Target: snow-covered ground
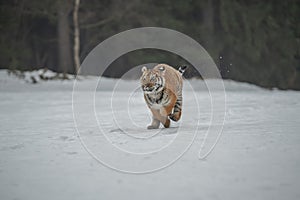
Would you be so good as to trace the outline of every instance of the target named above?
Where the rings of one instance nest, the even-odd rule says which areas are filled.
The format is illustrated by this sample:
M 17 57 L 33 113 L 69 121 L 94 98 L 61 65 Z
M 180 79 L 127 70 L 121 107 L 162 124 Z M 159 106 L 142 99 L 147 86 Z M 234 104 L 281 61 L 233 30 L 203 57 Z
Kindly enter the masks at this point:
M 76 82 L 76 90 L 72 96 L 73 82 L 56 80 L 34 84 L 30 84 L 13 76 L 8 76 L 5 70 L 0 70 L 0 199 L 174 199 L 300 199 L 300 119 L 300 92 L 291 91 L 265 90 L 249 84 L 225 81 L 226 95 L 226 116 L 222 136 L 211 154 L 204 161 L 198 158 L 199 150 L 206 134 L 210 132 L 205 147 L 209 148 L 214 142 L 217 136 L 213 130 L 219 130 L 222 124 L 211 122 L 212 114 L 221 117 L 225 114 L 222 106 L 217 105 L 212 108 L 210 96 L 203 81 L 197 80 L 185 81 L 184 98 L 184 110 L 182 120 L 172 124 L 170 129 L 146 130 L 146 126 L 150 123 L 150 116 L 138 87 L 138 81 L 103 79 L 97 85 L 97 79 L 92 77 L 84 78 Z M 222 91 L 214 90 L 215 97 L 222 96 Z M 152 173 L 141 173 L 153 170 L 157 170 Z M 208 80 L 213 84 L 217 80 Z M 133 171 L 142 174 L 132 174 Z

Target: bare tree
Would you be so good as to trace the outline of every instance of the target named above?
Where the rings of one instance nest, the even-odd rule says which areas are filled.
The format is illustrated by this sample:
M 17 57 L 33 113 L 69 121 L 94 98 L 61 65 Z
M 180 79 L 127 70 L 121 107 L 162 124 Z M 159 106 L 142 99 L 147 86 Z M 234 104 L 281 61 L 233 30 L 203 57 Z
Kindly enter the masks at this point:
M 58 39 L 59 67 L 63 72 L 66 77 L 66 73 L 70 73 L 73 72 L 71 47 L 70 36 L 70 26 L 68 17 L 72 9 L 72 3 L 71 5 L 69 1 L 64 0 L 60 0 L 57 5 L 58 15 L 58 22 L 57 27 Z
M 76 75 L 79 71 L 80 65 L 80 59 L 79 55 L 80 47 L 80 32 L 78 18 L 78 13 L 80 2 L 80 0 L 74 0 L 73 20 L 74 26 L 74 47 L 73 49 L 74 53 L 74 57 L 75 73 Z

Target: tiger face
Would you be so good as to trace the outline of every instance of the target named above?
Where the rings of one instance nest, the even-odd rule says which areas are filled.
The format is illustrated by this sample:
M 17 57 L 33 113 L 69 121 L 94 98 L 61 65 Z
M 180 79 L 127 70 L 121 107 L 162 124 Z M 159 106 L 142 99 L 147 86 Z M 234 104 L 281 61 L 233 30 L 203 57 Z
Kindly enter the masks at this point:
M 142 70 L 143 73 L 140 79 L 142 89 L 145 94 L 157 93 L 163 90 L 164 84 L 163 71 L 164 69 L 159 70 L 157 71 L 149 69 L 148 69 L 145 67 L 143 67 Z

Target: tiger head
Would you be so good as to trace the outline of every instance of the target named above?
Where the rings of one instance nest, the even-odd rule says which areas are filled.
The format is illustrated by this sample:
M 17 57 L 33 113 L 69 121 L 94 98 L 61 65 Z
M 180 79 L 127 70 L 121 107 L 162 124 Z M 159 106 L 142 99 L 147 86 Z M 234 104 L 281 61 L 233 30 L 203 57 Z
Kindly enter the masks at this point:
M 141 87 L 144 93 L 146 94 L 157 93 L 163 90 L 165 81 L 163 76 L 164 74 L 165 69 L 166 68 L 162 67 L 157 70 L 153 69 L 148 69 L 144 66 L 142 69 L 142 75 L 140 79 L 141 83 Z

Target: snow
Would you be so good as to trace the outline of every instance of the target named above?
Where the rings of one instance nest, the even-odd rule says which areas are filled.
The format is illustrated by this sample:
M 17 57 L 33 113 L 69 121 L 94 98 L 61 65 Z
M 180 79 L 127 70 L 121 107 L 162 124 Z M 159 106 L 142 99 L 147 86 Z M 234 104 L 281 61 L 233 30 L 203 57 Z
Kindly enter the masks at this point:
M 208 129 L 220 129 L 221 123 L 211 123 L 211 115 L 212 111 L 211 100 L 204 81 L 198 80 L 184 81 L 184 108 L 182 120 L 177 123 L 172 122 L 170 129 L 146 130 L 146 126 L 150 123 L 150 114 L 143 100 L 138 81 L 122 80 L 101 78 L 99 85 L 97 77 L 82 77 L 75 84 L 76 91 L 72 94 L 74 80 L 53 80 L 32 84 L 7 74 L 5 70 L 0 71 L 0 199 L 212 199 L 299 199 L 300 161 L 300 122 L 300 93 L 293 91 L 267 90 L 245 83 L 240 83 L 228 80 L 224 81 L 226 92 L 226 117 L 221 138 L 212 152 L 205 160 L 198 160 L 199 151 Z M 222 107 L 216 105 L 213 109 L 215 115 L 222 117 Z M 215 141 L 217 135 L 212 134 L 208 136 L 207 147 Z M 126 172 L 145 172 L 157 169 L 154 173 L 131 174 Z M 219 80 L 206 80 L 212 85 L 217 84 Z M 222 92 L 216 89 L 212 92 L 221 97 Z

